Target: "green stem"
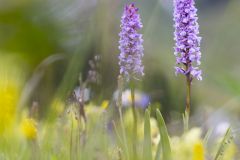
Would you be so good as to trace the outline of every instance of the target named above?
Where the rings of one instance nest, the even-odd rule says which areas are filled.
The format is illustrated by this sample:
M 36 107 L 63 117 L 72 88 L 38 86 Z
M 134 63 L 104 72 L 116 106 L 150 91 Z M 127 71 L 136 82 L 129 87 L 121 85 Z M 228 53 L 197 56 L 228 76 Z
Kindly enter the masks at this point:
M 128 160 L 130 159 L 129 156 L 128 142 L 127 141 L 126 134 L 123 121 L 122 106 L 122 100 L 123 84 L 123 78 L 120 74 L 118 77 L 118 92 L 119 90 L 118 96 L 117 105 L 119 113 L 120 118 L 120 122 L 122 134 L 123 138 L 124 144 L 126 155 L 126 159 Z
M 71 129 L 70 133 L 71 131 L 70 136 L 70 160 L 73 160 L 73 154 L 72 156 L 73 146 L 73 118 L 71 114 Z
M 186 111 L 189 115 L 190 113 L 190 106 L 191 92 L 191 82 L 190 75 L 187 75 L 186 79 L 187 81 L 187 89 L 186 104 Z
M 118 110 L 119 108 L 120 122 L 121 127 L 123 138 L 124 144 L 127 160 L 131 159 L 129 157 L 129 153 L 128 144 L 125 131 L 123 120 L 122 110 L 119 106 Z
M 135 93 L 133 82 L 131 85 L 131 95 L 132 105 L 133 121 L 133 156 L 134 160 L 137 159 L 137 113 L 135 103 L 135 95 L 134 91 Z
M 184 128 L 185 132 L 188 130 L 189 126 L 189 118 L 190 114 L 191 102 L 191 78 L 190 74 L 187 74 L 186 77 L 186 89 L 187 87 L 186 92 L 186 102 L 185 117 L 184 115 L 185 119 L 184 117 L 185 121 Z

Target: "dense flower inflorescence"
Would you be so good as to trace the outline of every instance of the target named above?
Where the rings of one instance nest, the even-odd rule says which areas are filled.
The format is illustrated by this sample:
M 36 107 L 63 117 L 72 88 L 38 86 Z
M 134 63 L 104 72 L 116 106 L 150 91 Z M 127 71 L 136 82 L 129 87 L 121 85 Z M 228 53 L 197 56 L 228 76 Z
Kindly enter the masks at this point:
M 197 9 L 195 8 L 195 4 L 194 0 L 174 0 L 174 6 L 175 6 L 174 10 L 175 32 L 174 34 L 175 36 L 174 40 L 176 41 L 175 52 L 177 67 L 175 67 L 176 71 L 176 74 L 181 74 L 188 75 L 192 78 L 197 78 L 198 80 L 202 80 L 202 75 L 201 77 L 202 71 L 197 67 L 199 66 L 201 62 L 200 61 L 201 57 L 200 46 L 201 37 L 198 36 L 199 32 L 199 26 L 197 20 Z
M 120 38 L 119 43 L 120 54 L 119 56 L 120 74 L 123 74 L 127 79 L 132 78 L 137 78 L 137 79 L 144 75 L 144 71 L 143 73 L 144 68 L 142 64 L 143 51 L 143 47 L 142 42 L 143 44 L 142 34 L 138 33 L 138 29 L 139 31 L 143 26 L 141 22 L 140 16 L 138 13 L 138 8 L 135 7 L 134 3 L 125 6 L 123 15 L 121 21 L 121 31 L 119 34 Z

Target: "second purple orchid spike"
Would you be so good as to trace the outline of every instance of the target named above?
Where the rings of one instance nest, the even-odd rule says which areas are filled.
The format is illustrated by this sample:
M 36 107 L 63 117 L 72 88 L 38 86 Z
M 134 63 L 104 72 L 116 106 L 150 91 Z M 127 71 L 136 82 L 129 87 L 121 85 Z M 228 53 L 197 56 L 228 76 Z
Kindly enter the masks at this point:
M 176 74 L 181 74 L 188 75 L 192 81 L 193 77 L 199 80 L 202 80 L 202 75 L 201 77 L 202 71 L 197 67 L 200 65 L 201 61 L 200 62 L 201 57 L 200 46 L 201 37 L 198 36 L 199 32 L 199 26 L 197 20 L 198 20 L 197 13 L 197 9 L 196 9 L 194 0 L 174 0 L 174 18 L 175 26 L 174 24 L 175 29 L 174 36 L 175 36 L 174 40 L 176 41 L 175 50 L 174 55 L 175 53 L 177 66 L 175 67 L 176 71 Z

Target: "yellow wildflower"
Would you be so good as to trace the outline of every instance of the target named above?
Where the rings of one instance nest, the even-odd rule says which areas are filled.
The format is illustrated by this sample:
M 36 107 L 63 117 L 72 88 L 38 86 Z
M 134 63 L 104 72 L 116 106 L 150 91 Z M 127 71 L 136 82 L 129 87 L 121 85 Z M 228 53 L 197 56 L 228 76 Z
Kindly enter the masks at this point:
M 101 105 L 102 110 L 103 109 L 107 109 L 108 105 L 109 105 L 109 101 L 105 100 L 104 100 Z
M 20 97 L 21 88 L 22 84 L 23 76 L 19 66 L 17 64 L 11 57 L 3 56 L 0 51 L 0 135 L 3 135 L 4 133 L 9 134 L 5 131 L 11 131 L 16 115 L 16 110 Z
M 200 140 L 196 142 L 193 147 L 193 160 L 204 160 L 204 147 L 202 141 L 201 142 Z
M 201 132 L 202 132 L 200 128 L 193 128 L 188 131 L 188 132 L 181 136 L 180 137 L 176 136 L 171 138 L 171 142 L 173 157 L 174 160 L 176 159 L 183 160 L 204 160 L 204 150 L 203 143 L 201 137 Z
M 21 123 L 21 130 L 23 134 L 27 139 L 31 140 L 35 140 L 37 137 L 37 124 L 35 120 L 31 118 L 25 118 Z
M 12 122 L 14 121 L 16 112 L 16 107 L 18 99 L 18 91 L 17 87 L 10 83 L 5 85 L 0 82 L 0 119 L 0 133 L 3 133 L 4 131 L 12 126 Z

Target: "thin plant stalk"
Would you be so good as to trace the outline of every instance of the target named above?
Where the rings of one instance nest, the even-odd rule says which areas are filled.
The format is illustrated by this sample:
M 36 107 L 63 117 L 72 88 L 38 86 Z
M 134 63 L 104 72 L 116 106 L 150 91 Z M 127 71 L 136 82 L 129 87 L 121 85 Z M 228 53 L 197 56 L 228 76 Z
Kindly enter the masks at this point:
M 186 74 L 186 83 L 187 87 L 186 94 L 186 110 L 185 110 L 188 115 L 190 115 L 191 101 L 191 78 L 189 73 L 187 76 Z
M 129 151 L 127 141 L 125 130 L 123 121 L 122 108 L 122 100 L 123 84 L 123 78 L 120 74 L 118 77 L 118 94 L 117 105 L 119 113 L 120 120 L 120 124 L 122 132 L 122 133 L 124 144 L 125 149 L 126 153 L 127 160 L 129 160 Z
M 81 155 L 80 153 L 81 149 L 81 134 L 80 136 L 81 130 L 81 117 L 78 117 L 78 126 L 77 124 L 78 128 L 77 141 L 77 148 L 76 146 L 77 150 L 77 158 L 78 156 L 80 160 L 81 158 L 80 159 Z
M 70 133 L 71 131 L 70 136 L 70 160 L 73 160 L 73 154 L 72 156 L 73 148 L 73 118 L 71 114 L 71 129 Z
M 133 81 L 131 84 L 131 95 L 132 105 L 133 121 L 133 153 L 134 159 L 137 159 L 137 113 L 135 103 L 135 91 Z
M 123 122 L 122 110 L 123 109 L 119 108 L 120 122 L 122 132 L 124 144 L 125 145 L 126 153 L 127 160 L 129 160 L 129 151 L 127 141 L 126 135 Z
M 185 118 L 184 130 L 187 131 L 189 127 L 189 119 L 191 107 L 191 76 L 192 75 L 188 74 L 186 76 L 186 105 L 184 118 Z
M 84 92 L 88 82 L 88 80 L 87 80 L 84 82 L 82 82 L 82 78 L 80 73 L 79 79 L 80 91 L 80 98 L 78 100 L 79 106 L 79 110 L 80 118 L 83 117 L 85 125 L 87 120 L 85 113 L 84 106 L 85 101 L 84 103 L 84 95 L 85 97 Z

